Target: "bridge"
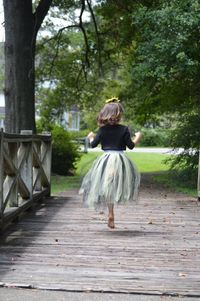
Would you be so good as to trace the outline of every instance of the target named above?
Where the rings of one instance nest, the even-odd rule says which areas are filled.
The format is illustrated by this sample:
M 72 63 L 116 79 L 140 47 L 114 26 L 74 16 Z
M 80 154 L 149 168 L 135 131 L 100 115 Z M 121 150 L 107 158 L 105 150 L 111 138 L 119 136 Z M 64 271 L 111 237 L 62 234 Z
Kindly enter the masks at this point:
M 40 290 L 75 292 L 95 292 L 133 294 L 165 296 L 200 297 L 200 209 L 198 199 L 165 189 L 152 181 L 151 175 L 143 174 L 138 204 L 116 207 L 116 229 L 112 230 L 107 227 L 107 212 L 96 212 L 83 207 L 78 191 L 74 190 L 63 192 L 54 196 L 50 196 L 50 176 L 51 140 L 49 136 L 27 135 L 12 136 L 1 133 L 1 198 L 1 227 L 2 231 L 0 241 L 0 287 L 22 288 Z

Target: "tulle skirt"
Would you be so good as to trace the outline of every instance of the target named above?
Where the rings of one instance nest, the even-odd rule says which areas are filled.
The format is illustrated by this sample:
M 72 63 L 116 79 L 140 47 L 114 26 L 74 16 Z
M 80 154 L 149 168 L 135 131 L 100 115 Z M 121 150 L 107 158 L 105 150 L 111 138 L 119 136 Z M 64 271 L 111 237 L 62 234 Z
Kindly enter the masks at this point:
M 136 201 L 138 196 L 138 190 L 140 183 L 140 175 L 136 167 L 125 154 L 121 151 L 106 151 L 105 153 L 95 160 L 91 168 L 88 172 L 84 177 L 82 183 L 79 193 L 83 195 L 83 200 L 84 204 L 88 207 L 97 209 L 105 206 L 111 204 L 119 204 L 126 203 L 132 201 Z

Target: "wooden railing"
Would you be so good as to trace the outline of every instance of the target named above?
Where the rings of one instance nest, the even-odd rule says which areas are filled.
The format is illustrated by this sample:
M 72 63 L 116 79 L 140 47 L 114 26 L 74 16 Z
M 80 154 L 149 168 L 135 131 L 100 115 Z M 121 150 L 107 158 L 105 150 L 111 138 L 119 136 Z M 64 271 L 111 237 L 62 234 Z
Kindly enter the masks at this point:
M 199 157 L 198 170 L 198 174 L 197 187 L 198 201 L 200 201 L 200 149 L 199 151 Z
M 41 199 L 45 196 L 49 196 L 51 184 L 50 185 L 51 165 L 51 135 L 38 135 L 16 134 L 8 134 L 1 131 L 0 136 L 0 230 L 4 227 L 24 211 L 33 205 L 33 203 Z

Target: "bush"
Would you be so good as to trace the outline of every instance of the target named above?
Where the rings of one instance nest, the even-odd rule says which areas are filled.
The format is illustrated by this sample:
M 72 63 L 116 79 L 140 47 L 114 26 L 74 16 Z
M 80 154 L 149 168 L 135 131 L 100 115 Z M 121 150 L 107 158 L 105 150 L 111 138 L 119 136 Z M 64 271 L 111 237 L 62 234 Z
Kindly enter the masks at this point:
M 169 130 L 157 129 L 151 129 L 143 128 L 141 131 L 143 135 L 140 144 L 140 146 L 152 146 L 165 147 L 169 147 Z
M 185 181 L 191 180 L 194 182 L 197 177 L 198 169 L 199 157 L 200 141 L 199 136 L 200 138 L 200 112 L 199 108 L 186 113 L 181 115 L 177 123 L 177 127 L 171 132 L 171 146 L 175 149 L 183 148 L 183 151 L 175 156 L 172 156 L 169 161 L 172 170 L 177 170 L 179 177 Z
M 87 129 L 83 129 L 85 130 L 77 131 L 73 131 L 69 133 L 70 136 L 72 140 L 74 140 L 78 138 L 85 138 L 88 134 L 90 131 Z
M 63 175 L 70 175 L 74 174 L 75 166 L 75 164 L 80 155 L 77 147 L 71 140 L 69 133 L 61 127 L 57 126 L 55 126 L 52 131 L 52 172 L 56 174 Z

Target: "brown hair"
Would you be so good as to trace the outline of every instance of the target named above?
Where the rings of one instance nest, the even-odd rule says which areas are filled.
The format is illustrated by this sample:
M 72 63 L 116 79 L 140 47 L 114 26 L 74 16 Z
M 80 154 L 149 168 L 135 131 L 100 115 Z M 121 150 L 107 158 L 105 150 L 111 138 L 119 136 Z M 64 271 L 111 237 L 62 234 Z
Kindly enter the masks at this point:
M 106 103 L 100 112 L 97 119 L 98 123 L 99 126 L 103 126 L 108 124 L 113 125 L 118 123 L 121 119 L 123 113 L 123 109 L 122 105 L 118 102 L 109 102 L 111 103 Z

